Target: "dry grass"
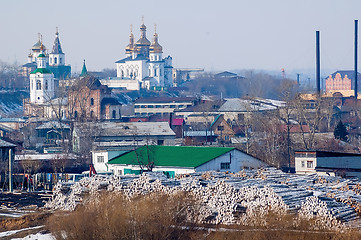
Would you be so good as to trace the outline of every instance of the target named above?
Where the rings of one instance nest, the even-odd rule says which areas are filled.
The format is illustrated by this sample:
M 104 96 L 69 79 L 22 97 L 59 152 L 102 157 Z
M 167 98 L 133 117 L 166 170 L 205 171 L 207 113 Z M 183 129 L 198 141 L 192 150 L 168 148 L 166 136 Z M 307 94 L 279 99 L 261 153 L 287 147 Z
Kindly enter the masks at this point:
M 164 239 L 190 239 L 191 226 L 187 220 L 187 212 L 196 210 L 193 198 L 188 194 L 182 193 L 172 196 L 156 193 L 143 196 L 139 196 L 130 201 L 122 195 L 105 195 L 100 198 L 100 201 L 90 203 L 77 209 L 71 213 L 54 214 L 49 220 L 48 227 L 57 239 L 75 239 L 79 240 L 86 239 Z M 174 226 L 187 226 L 190 230 L 186 230 Z
M 109 194 L 105 194 L 98 199 L 100 201 L 94 201 L 79 207 L 74 212 L 68 213 L 57 213 L 50 217 L 47 226 L 57 239 L 75 239 L 79 240 L 86 239 L 102 239 L 106 240 L 115 239 L 132 239 L 137 240 L 141 239 L 148 240 L 182 239 L 197 240 L 201 239 L 210 240 L 226 239 L 235 240 L 242 239 L 247 240 L 276 239 L 280 240 L 287 239 L 299 240 L 304 239 L 324 239 L 337 240 L 344 239 L 348 240 L 355 239 L 361 239 L 361 233 L 357 231 L 338 232 L 316 231 L 311 230 L 315 220 L 298 222 L 297 226 L 295 226 L 295 215 L 289 214 L 282 214 L 271 212 L 259 222 L 267 222 L 267 226 L 257 225 L 252 227 L 248 226 L 235 225 L 229 226 L 214 226 L 208 225 L 196 227 L 189 222 L 194 222 L 195 219 L 188 219 L 189 214 L 195 218 L 199 216 L 197 203 L 191 195 L 187 193 L 180 193 L 170 196 L 159 193 L 153 193 L 145 196 L 138 196 L 130 201 L 122 195 Z

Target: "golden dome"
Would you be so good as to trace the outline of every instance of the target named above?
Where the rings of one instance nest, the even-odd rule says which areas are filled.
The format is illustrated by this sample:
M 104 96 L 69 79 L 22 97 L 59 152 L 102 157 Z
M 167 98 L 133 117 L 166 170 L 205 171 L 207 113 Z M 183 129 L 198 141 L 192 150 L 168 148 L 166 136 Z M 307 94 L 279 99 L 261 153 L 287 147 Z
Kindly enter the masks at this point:
M 153 41 L 149 48 L 150 53 L 162 53 L 162 47 L 158 42 L 158 37 L 157 33 L 154 33 L 153 37 Z
M 152 43 L 149 48 L 150 53 L 162 53 L 162 47 L 158 42 L 158 35 L 156 31 L 156 23 L 154 26 L 154 30 L 153 39 Z

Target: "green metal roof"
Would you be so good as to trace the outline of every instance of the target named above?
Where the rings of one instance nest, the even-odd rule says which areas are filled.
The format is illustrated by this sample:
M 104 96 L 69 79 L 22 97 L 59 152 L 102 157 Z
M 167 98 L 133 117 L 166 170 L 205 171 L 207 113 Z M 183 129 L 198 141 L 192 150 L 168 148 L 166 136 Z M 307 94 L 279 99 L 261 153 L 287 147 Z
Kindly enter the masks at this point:
M 81 74 L 79 75 L 82 76 L 86 76 L 88 72 L 87 73 L 87 69 L 85 63 L 85 58 L 84 60 Z
M 39 54 L 38 57 L 46 57 L 43 53 L 41 54 Z
M 47 73 L 52 73 L 49 69 L 45 68 L 39 68 L 35 69 L 32 73 L 31 71 L 31 74 L 40 73 L 46 74 Z
M 137 149 L 127 153 L 121 155 L 112 159 L 107 163 L 112 164 L 127 164 L 137 165 L 141 162 L 142 164 L 146 164 L 153 161 L 155 166 L 187 167 L 197 167 L 226 153 L 236 148 L 210 147 L 203 147 L 181 146 L 164 146 L 150 145 L 148 146 L 143 146 Z

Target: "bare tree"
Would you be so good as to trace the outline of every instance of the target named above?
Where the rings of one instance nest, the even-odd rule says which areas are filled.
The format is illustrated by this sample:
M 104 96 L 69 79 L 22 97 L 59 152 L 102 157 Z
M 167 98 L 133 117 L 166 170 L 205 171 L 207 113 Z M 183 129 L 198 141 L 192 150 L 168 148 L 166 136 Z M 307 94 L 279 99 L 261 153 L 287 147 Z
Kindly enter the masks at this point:
M 295 109 L 295 117 L 299 126 L 301 133 L 301 137 L 304 148 L 308 150 L 313 149 L 316 143 L 315 140 L 316 133 L 317 133 L 321 124 L 325 117 L 321 111 L 321 99 L 318 95 L 314 100 L 308 101 L 303 100 L 300 96 L 297 96 L 293 102 L 293 105 Z

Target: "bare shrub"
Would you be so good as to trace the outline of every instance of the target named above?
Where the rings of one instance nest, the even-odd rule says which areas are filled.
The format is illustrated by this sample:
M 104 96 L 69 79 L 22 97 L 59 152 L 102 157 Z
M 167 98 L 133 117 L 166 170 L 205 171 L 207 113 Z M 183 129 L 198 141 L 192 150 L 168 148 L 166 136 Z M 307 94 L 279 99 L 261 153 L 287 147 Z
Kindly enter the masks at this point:
M 132 199 L 127 199 L 123 194 L 103 194 L 97 201 L 93 201 L 77 208 L 74 212 L 68 213 L 58 213 L 53 215 L 49 220 L 47 226 L 57 239 L 106 239 L 190 239 L 191 227 L 189 216 L 196 216 L 196 205 L 194 200 L 190 194 L 182 192 L 172 195 L 168 195 L 160 193 L 153 193 L 143 196 L 138 196 Z

